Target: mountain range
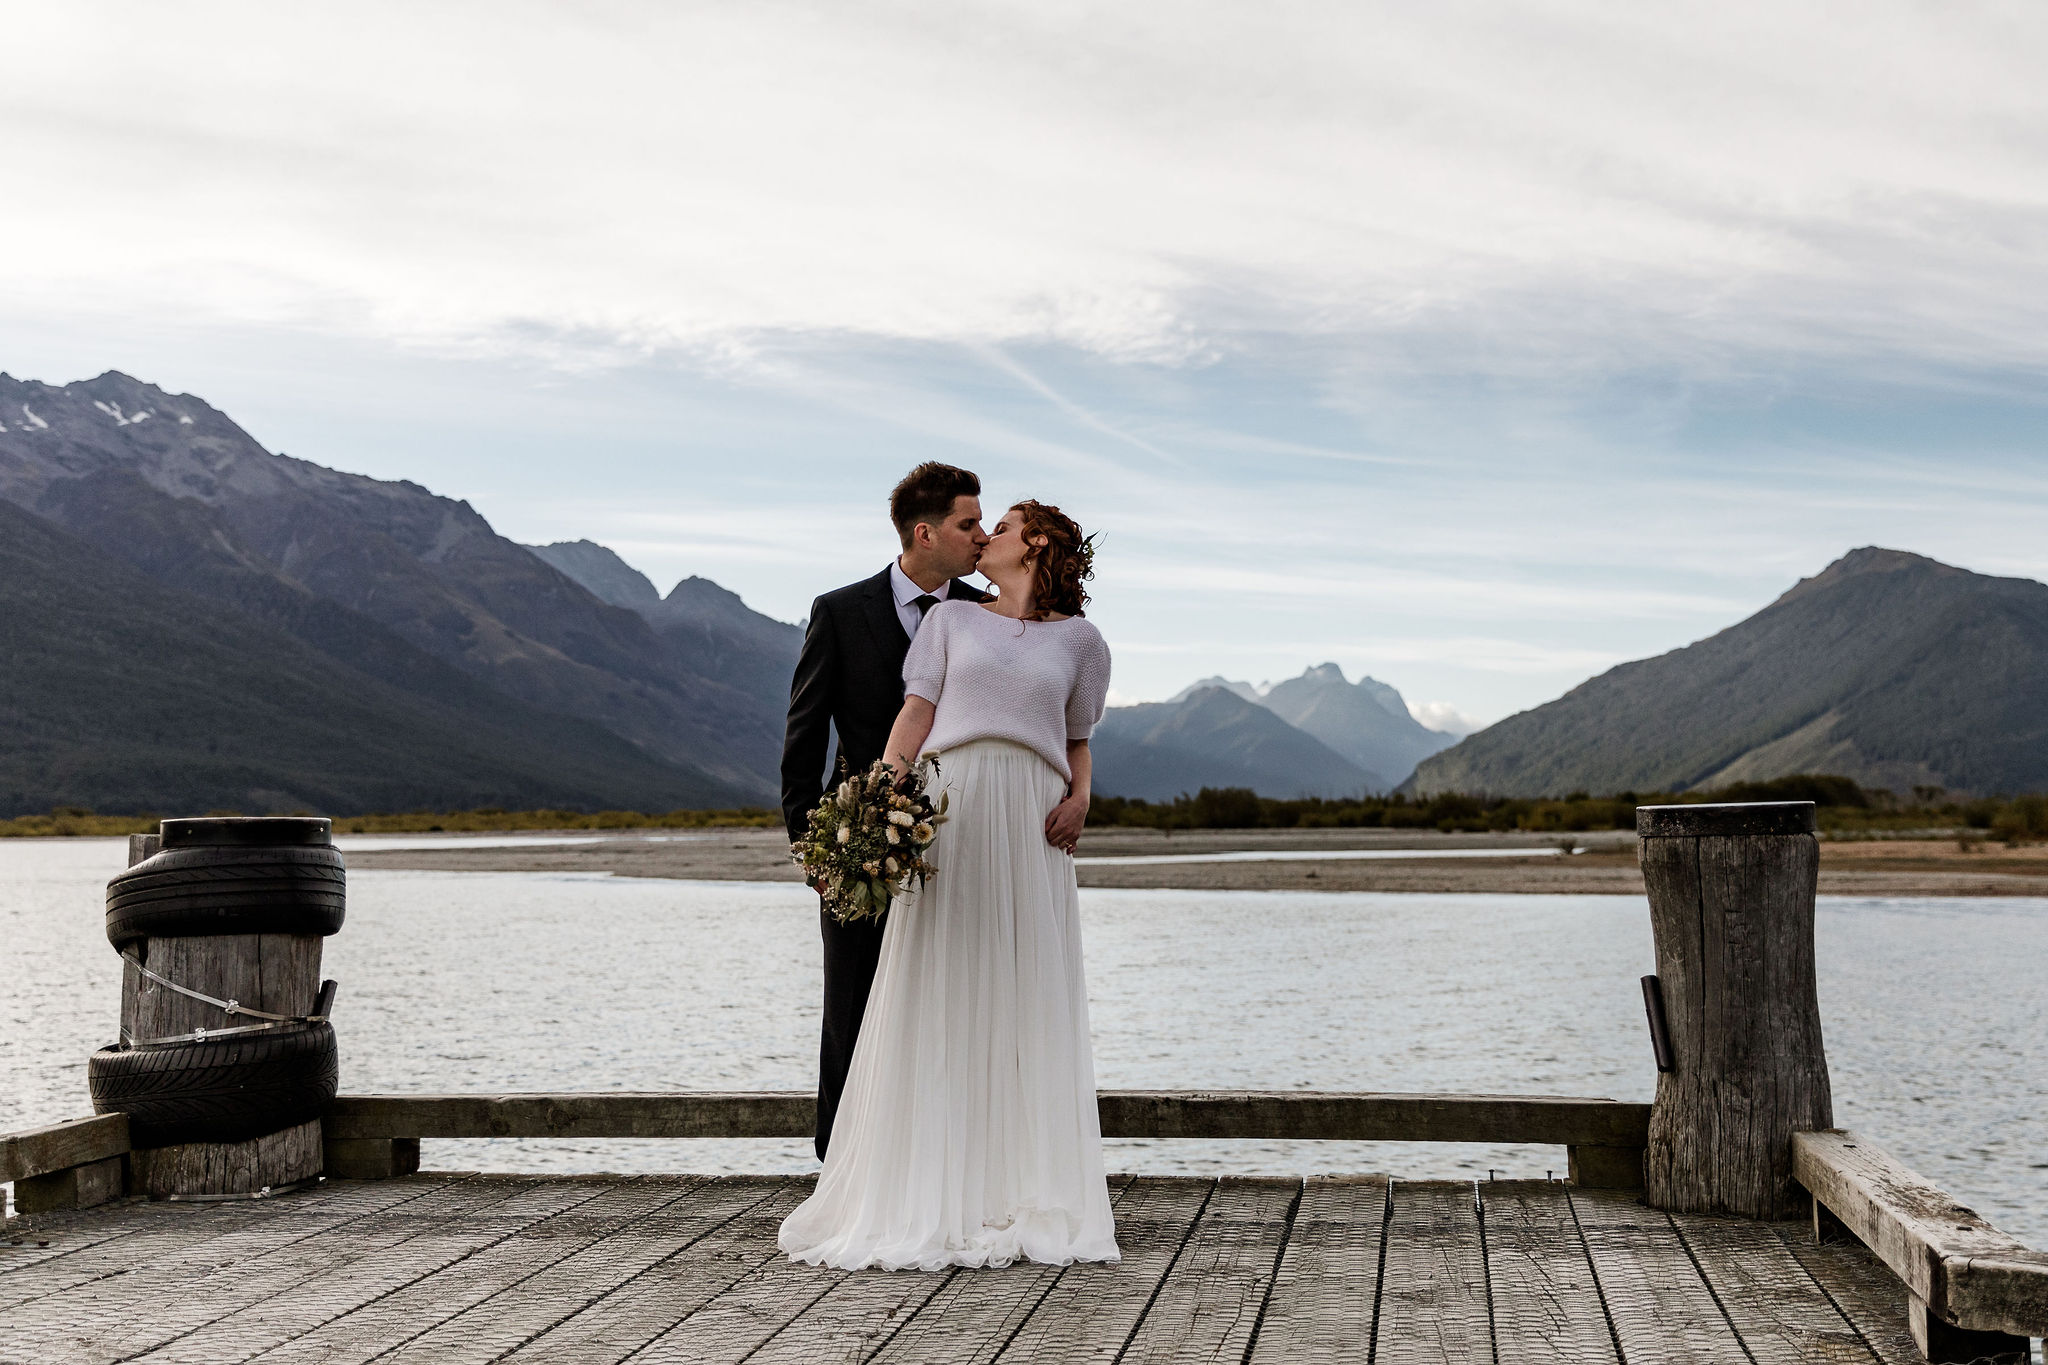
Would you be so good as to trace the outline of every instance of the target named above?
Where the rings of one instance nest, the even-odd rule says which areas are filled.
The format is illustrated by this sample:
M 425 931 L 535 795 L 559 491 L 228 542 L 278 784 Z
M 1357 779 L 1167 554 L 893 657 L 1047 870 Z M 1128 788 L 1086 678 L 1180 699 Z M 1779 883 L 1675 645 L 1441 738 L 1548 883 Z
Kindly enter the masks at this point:
M 1617 666 L 1545 705 L 1508 718 L 1421 762 L 1412 783 L 1420 793 L 1459 791 L 1518 796 L 1588 792 L 1701 790 L 1800 772 L 1835 774 L 1902 793 L 1918 786 L 1981 794 L 2048 789 L 2048 583 L 1982 575 L 1898 550 L 1867 547 L 1852 551 L 1754 615 L 1706 639 L 1662 655 Z
M 67 533 L 75 548 L 118 562 L 184 602 L 178 614 L 195 629 L 262 627 L 250 640 L 288 637 L 326 657 L 337 678 L 380 684 L 382 701 L 446 721 L 449 697 L 461 698 L 477 739 L 519 771 L 520 748 L 541 752 L 549 726 L 481 726 L 484 715 L 581 721 L 597 752 L 617 738 L 639 755 L 616 786 L 585 785 L 583 802 L 691 805 L 774 804 L 793 628 L 751 612 L 722 589 L 690 580 L 657 604 L 659 620 L 598 595 L 533 551 L 498 535 L 467 503 L 435 495 L 416 484 L 348 474 L 266 451 L 226 416 L 202 401 L 112 372 L 61 387 L 0 377 L 0 498 Z M 277 809 L 277 792 L 299 789 L 266 776 L 262 784 L 219 788 L 209 805 Z M 412 766 L 413 790 L 467 792 L 469 769 L 439 769 L 424 751 Z M 60 595 L 36 599 L 49 621 L 10 621 L 18 632 L 55 628 L 68 610 Z M 528 805 L 563 783 L 506 787 Z M 98 742 L 87 726 L 72 741 L 91 750 Z M 298 759 L 281 753 L 275 763 L 287 772 Z
M 1418 760 L 1457 741 L 1414 720 L 1398 690 L 1369 676 L 1351 684 L 1337 664 L 1313 666 L 1298 677 L 1262 687 L 1218 676 L 1197 681 L 1167 702 L 1112 708 L 1096 732 L 1096 789 L 1108 795 L 1162 799 L 1208 787 L 1248 787 L 1272 797 L 1345 797 L 1384 792 L 1412 772 Z
M 112 372 L 64 387 L 0 377 L 0 815 L 80 804 L 103 810 L 360 810 L 491 805 L 662 808 L 775 804 L 784 710 L 801 634 L 708 579 L 686 576 L 665 594 L 608 548 L 585 540 L 526 547 L 499 535 L 471 506 L 405 481 L 378 480 L 271 453 L 209 404 Z M 1683 649 L 1621 666 L 1461 741 L 1416 722 L 1395 688 L 1326 663 L 1270 686 L 1210 677 L 1167 702 L 1112 708 L 1096 733 L 1096 786 L 1103 794 L 1164 799 L 1205 787 L 1250 787 L 1267 796 L 1349 796 L 1390 788 L 1513 795 L 1699 789 L 1804 771 L 1841 774 L 1866 786 L 1985 793 L 2048 788 L 2048 584 L 1984 576 L 1897 550 L 1857 549 L 1750 618 Z

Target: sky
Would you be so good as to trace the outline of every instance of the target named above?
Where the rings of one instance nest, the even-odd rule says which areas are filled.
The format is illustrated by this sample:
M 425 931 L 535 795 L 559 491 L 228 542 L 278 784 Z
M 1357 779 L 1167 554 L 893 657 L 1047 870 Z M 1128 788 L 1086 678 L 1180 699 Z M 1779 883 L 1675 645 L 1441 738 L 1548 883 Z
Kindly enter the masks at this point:
M 1742 619 L 1853 547 L 1880 543 L 1993 574 L 2048 576 L 2048 9 L 1990 4 L 1292 4 L 534 4 L 1 4 L 9 54 L 0 123 L 0 371 L 55 383 L 116 369 L 214 403 L 271 449 L 464 498 L 515 540 L 597 539 L 666 587 L 702 573 L 784 620 L 889 558 L 886 489 L 915 461 L 941 458 L 979 471 L 989 507 L 1037 495 L 1104 533 L 1092 615 L 1113 645 L 1117 701 L 1163 699 L 1202 675 L 1275 680 L 1328 660 L 1395 684 L 1430 721 L 1461 729 L 1540 704 L 1615 663 L 1680 647 Z

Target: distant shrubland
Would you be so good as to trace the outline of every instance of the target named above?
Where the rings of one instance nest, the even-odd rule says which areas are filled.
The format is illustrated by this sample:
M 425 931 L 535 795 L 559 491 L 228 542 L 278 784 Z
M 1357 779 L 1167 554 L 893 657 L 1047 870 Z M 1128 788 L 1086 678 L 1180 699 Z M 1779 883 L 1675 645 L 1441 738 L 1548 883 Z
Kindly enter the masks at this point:
M 592 812 L 553 809 L 510 811 L 490 807 L 467 811 L 378 814 L 332 817 L 335 833 L 370 833 L 496 832 L 534 830 L 604 830 L 780 827 L 781 812 L 755 807 L 719 810 L 678 810 L 662 813 L 609 810 Z M 156 831 L 160 817 L 149 814 L 133 816 L 97 815 L 76 807 L 61 807 L 48 814 L 0 820 L 0 837 L 47 836 L 113 836 Z M 236 815 L 242 812 L 215 810 L 204 815 Z
M 1798 775 L 1697 793 L 1624 792 L 1599 796 L 1577 791 L 1553 798 L 1504 798 L 1451 794 L 1419 799 L 1403 796 L 1284 800 L 1262 797 L 1247 788 L 1208 788 L 1164 802 L 1096 796 L 1089 811 L 1089 825 L 1185 830 L 1206 829 L 1386 828 L 1456 832 L 1579 832 L 1634 829 L 1634 807 L 1646 804 L 1811 800 L 1823 831 L 1849 836 L 1918 830 L 1978 830 L 2013 843 L 2048 838 L 2048 793 L 1952 800 L 1941 788 L 1918 788 L 1903 797 L 1832 775 Z M 516 811 L 489 807 L 463 811 L 333 816 L 334 832 L 370 834 L 780 827 L 781 812 L 760 807 L 656 813 L 551 809 Z M 114 836 L 155 831 L 158 815 L 98 815 L 79 807 L 60 807 L 45 815 L 0 819 L 0 836 Z M 204 815 L 234 815 L 240 812 L 215 810 Z
M 1889 791 L 1866 789 L 1846 778 L 1828 775 L 1794 775 L 1770 781 L 1738 784 L 1707 793 L 1625 792 L 1601 796 L 1576 791 L 1559 797 L 1513 798 L 1447 794 L 1420 799 L 1403 796 L 1285 800 L 1261 797 L 1247 788 L 1206 789 L 1165 802 L 1097 796 L 1088 815 L 1089 825 L 1177 829 L 1312 828 L 1375 828 L 1456 831 L 1574 832 L 1634 829 L 1637 805 L 1711 802 L 1814 801 L 1821 829 L 1837 833 L 1977 829 L 2015 841 L 2048 836 L 2048 795 L 1951 800 L 1940 788 L 1917 788 L 1904 799 Z

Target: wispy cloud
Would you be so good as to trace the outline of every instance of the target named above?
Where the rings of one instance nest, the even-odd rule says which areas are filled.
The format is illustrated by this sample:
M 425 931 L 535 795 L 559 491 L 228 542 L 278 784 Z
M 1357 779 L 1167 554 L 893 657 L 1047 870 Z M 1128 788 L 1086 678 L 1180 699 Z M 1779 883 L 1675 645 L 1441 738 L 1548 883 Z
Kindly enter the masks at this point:
M 1740 375 L 1792 355 L 2038 367 L 2048 350 L 2048 186 L 2040 137 L 2048 15 L 1880 4 L 1641 10 L 1480 3 L 1399 11 L 1317 3 L 1259 17 L 1222 3 L 1118 10 L 1072 4 L 670 6 L 363 3 L 345 12 L 214 0 L 168 9 L 85 2 L 16 14 L 4 107 L 16 194 L 4 230 L 16 294 L 346 328 L 427 344 L 628 357 L 677 346 L 744 354 L 751 337 L 817 332 L 974 343 L 1053 342 L 1108 356 L 1200 364 L 1276 336 L 1338 338 L 1381 372 L 1588 376 L 1662 365 Z M 1075 404 L 1069 414 L 1155 453 L 1157 444 Z

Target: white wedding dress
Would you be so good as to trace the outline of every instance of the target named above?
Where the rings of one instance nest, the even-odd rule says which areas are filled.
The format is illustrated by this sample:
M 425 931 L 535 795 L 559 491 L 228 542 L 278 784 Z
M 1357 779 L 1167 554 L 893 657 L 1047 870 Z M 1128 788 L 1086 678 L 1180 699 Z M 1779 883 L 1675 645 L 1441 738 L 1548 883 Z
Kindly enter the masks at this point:
M 941 604 L 921 628 L 905 671 L 910 691 L 937 691 L 940 785 L 950 793 L 952 818 L 940 827 L 930 856 L 939 872 L 924 889 L 899 899 L 888 915 L 876 974 L 817 1190 L 782 1223 L 778 1243 L 794 1260 L 849 1269 L 1003 1266 L 1022 1258 L 1051 1264 L 1119 1260 L 1103 1164 L 1073 863 L 1045 840 L 1044 820 L 1065 793 L 1066 777 L 1043 753 L 1046 717 L 988 713 L 995 668 L 1005 689 L 1040 693 L 1023 705 L 1042 713 L 1051 699 L 1062 767 L 1067 732 L 1092 730 L 1107 683 L 1107 649 L 1083 621 L 993 625 L 964 615 L 994 616 L 973 603 Z M 1071 623 L 1086 627 L 1061 640 L 1054 633 Z

